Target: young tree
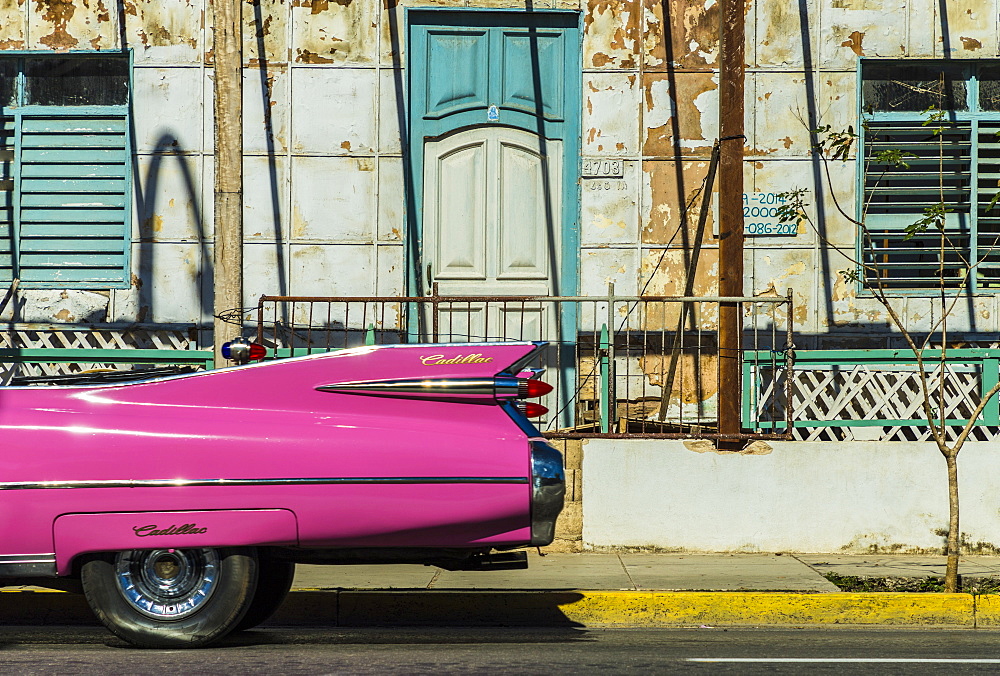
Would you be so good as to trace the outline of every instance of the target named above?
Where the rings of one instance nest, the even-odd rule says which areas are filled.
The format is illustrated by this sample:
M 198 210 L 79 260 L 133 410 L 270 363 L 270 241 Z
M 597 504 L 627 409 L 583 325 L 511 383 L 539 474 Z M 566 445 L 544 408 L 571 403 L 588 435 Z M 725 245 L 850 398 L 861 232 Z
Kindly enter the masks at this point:
M 961 550 L 958 470 L 957 457 L 987 404 L 1000 390 L 1000 384 L 991 388 L 975 406 L 963 427 L 948 426 L 946 419 L 945 385 L 947 376 L 948 319 L 963 296 L 968 293 L 971 275 L 999 245 L 997 240 L 980 249 L 972 261 L 970 253 L 973 249 L 961 246 L 948 222 L 954 206 L 946 197 L 945 180 L 946 141 L 945 132 L 949 125 L 946 114 L 938 107 L 925 110 L 923 124 L 938 141 L 939 192 L 937 201 L 924 208 L 922 213 L 904 227 L 901 241 L 910 242 L 919 237 L 924 245 L 933 241 L 938 263 L 933 276 L 933 300 L 940 309 L 937 319 L 922 338 L 912 331 L 895 306 L 889 284 L 892 272 L 885 267 L 888 256 L 884 243 L 880 253 L 868 224 L 870 201 L 865 199 L 859 219 L 849 215 L 838 200 L 831 181 L 830 162 L 849 162 L 861 138 L 851 127 L 839 132 L 827 126 L 812 131 L 818 139 L 814 151 L 822 163 L 834 205 L 839 214 L 857 226 L 862 242 L 860 256 L 828 241 L 808 214 L 805 189 L 797 189 L 783 194 L 787 202 L 778 210 L 781 222 L 808 223 L 825 246 L 840 253 L 852 266 L 840 273 L 849 281 L 859 284 L 883 307 L 891 322 L 914 354 L 920 386 L 922 411 L 932 438 L 946 463 L 949 503 L 949 519 L 946 543 L 947 566 L 945 580 L 945 592 L 957 592 L 959 587 L 958 567 Z M 866 158 L 866 177 L 874 167 L 874 186 L 891 173 L 907 172 L 916 155 L 904 148 L 883 146 Z M 941 338 L 935 369 L 925 358 L 933 337 L 939 333 Z M 879 132 L 863 123 L 862 131 L 870 138 Z M 999 192 L 985 208 L 989 212 L 997 206 Z M 927 154 L 922 154 L 922 169 L 927 167 Z

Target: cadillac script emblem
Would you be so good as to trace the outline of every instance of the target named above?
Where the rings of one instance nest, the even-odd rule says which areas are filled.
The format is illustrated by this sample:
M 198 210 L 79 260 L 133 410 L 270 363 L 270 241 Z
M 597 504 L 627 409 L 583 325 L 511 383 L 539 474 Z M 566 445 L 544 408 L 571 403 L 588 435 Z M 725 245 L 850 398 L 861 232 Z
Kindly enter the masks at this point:
M 173 525 L 159 530 L 156 524 L 132 527 L 136 537 L 142 537 L 168 535 L 173 535 L 202 534 L 207 532 L 207 527 L 199 527 L 194 523 L 179 525 Z
M 489 363 L 493 361 L 493 357 L 485 357 L 480 353 L 465 355 L 459 355 L 452 357 L 448 357 L 442 354 L 420 357 L 421 362 L 426 366 L 464 364 L 470 364 Z

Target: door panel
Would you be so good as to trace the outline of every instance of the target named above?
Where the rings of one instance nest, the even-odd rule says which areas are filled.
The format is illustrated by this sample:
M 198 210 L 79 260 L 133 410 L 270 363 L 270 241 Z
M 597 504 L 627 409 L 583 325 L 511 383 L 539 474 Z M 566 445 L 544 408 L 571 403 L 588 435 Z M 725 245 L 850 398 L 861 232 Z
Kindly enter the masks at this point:
M 558 178 L 561 167 L 562 143 L 549 141 L 544 144 L 546 156 L 542 157 L 540 140 L 529 132 L 494 126 L 470 129 L 425 145 L 424 252 L 430 252 L 431 280 L 439 282 L 440 292 L 445 295 L 547 295 L 551 293 L 552 259 L 558 257 L 561 204 Z
M 435 197 L 431 202 L 436 206 L 428 215 L 428 223 L 439 233 L 433 239 L 432 275 L 440 279 L 482 281 L 487 279 L 487 256 L 484 240 L 487 229 L 487 194 L 483 188 L 487 177 L 487 144 L 484 139 L 474 142 L 442 147 L 443 152 L 427 164 L 429 172 L 428 188 L 434 191 Z
M 558 179 L 562 170 L 562 142 L 541 141 L 534 133 L 492 125 L 466 130 L 425 145 L 424 252 L 431 271 L 430 282 L 437 282 L 440 295 L 475 296 L 496 296 L 551 295 L 553 287 L 552 271 L 558 269 L 561 214 L 560 184 Z M 463 339 L 462 333 L 472 339 L 497 338 L 541 339 L 552 320 L 546 310 L 514 302 L 507 306 L 458 303 L 456 307 L 440 308 L 437 325 L 440 333 L 450 340 Z
M 497 215 L 499 231 L 499 258 L 497 264 L 497 278 L 507 280 L 548 280 L 552 269 L 550 258 L 555 254 L 550 244 L 558 241 L 557 232 L 560 212 L 560 191 L 552 189 L 552 178 L 560 174 L 561 142 L 546 141 L 546 158 L 533 148 L 503 140 L 499 144 L 499 211 Z M 546 293 L 551 293 L 551 285 L 547 285 Z
M 426 61 L 430 72 L 435 75 L 426 80 L 426 108 L 424 115 L 430 118 L 438 118 L 466 109 L 488 106 L 488 80 L 478 77 L 478 73 L 488 71 L 489 46 L 489 34 L 486 30 L 470 31 L 433 30 L 428 33 Z
M 563 119 L 564 79 L 561 75 L 565 57 L 565 34 L 560 32 L 525 31 L 505 30 L 502 35 L 501 47 L 503 55 L 503 72 L 500 84 L 500 105 L 523 110 L 533 115 L 539 109 L 547 119 Z M 537 77 L 527 77 L 528 73 L 538 73 Z M 537 103 L 536 98 L 541 98 L 541 106 Z

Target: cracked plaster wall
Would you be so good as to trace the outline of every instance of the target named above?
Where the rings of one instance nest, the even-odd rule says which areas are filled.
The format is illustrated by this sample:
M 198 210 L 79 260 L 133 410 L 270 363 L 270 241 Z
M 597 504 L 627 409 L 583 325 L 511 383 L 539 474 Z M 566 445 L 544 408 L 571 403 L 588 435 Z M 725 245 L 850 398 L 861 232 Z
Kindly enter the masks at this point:
M 581 293 L 601 294 L 613 280 L 619 293 L 677 293 L 695 222 L 682 228 L 680 214 L 704 178 L 717 125 L 718 5 L 716 1 L 660 0 L 431 0 L 412 2 L 361 0 L 248 0 L 244 5 L 246 304 L 262 293 L 333 295 L 393 294 L 403 292 L 403 164 L 397 112 L 395 64 L 405 63 L 405 6 L 576 10 L 582 13 L 582 156 L 623 160 L 624 179 L 581 179 Z M 207 322 L 210 315 L 212 218 L 212 25 L 208 0 L 0 0 L 0 49 L 118 49 L 122 38 L 133 49 L 137 196 L 133 218 L 131 289 L 71 293 L 73 310 L 31 293 L 22 318 L 40 321 L 95 319 L 158 322 Z M 838 216 L 829 191 L 817 192 L 808 153 L 810 120 L 839 127 L 855 123 L 855 70 L 858 56 L 978 58 L 998 56 L 997 0 L 799 0 L 747 0 L 746 191 L 780 191 L 803 186 L 819 199 L 829 239 L 853 248 L 854 229 Z M 803 227 L 795 238 L 747 238 L 746 290 L 759 295 L 795 290 L 795 328 L 817 347 L 882 343 L 871 334 L 886 327 L 884 313 L 837 277 L 847 263 Z M 995 300 L 988 295 L 960 309 L 952 328 L 995 332 Z M 711 215 L 695 283 L 696 293 L 714 294 L 720 266 Z M 842 202 L 853 205 L 853 165 L 834 168 L 833 179 Z M 918 325 L 932 314 L 918 298 L 899 302 Z

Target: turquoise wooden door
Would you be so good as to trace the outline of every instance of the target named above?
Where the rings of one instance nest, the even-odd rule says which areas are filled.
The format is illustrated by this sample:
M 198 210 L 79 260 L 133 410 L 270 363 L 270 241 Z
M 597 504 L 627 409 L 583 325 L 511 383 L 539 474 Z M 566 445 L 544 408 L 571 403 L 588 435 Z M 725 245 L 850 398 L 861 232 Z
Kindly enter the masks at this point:
M 448 292 L 459 295 L 573 294 L 576 290 L 579 198 L 578 181 L 580 93 L 579 15 L 568 12 L 533 13 L 490 11 L 410 10 L 407 15 L 409 30 L 409 160 L 417 213 L 410 214 L 411 235 L 418 240 L 408 260 L 410 292 L 426 293 L 439 271 L 448 281 Z M 542 167 L 558 167 L 558 171 L 539 170 L 529 198 L 541 203 L 528 246 L 552 249 L 545 283 L 527 285 L 511 278 L 509 289 L 492 283 L 498 276 L 470 276 L 465 287 L 439 254 L 442 236 L 452 244 L 448 260 L 482 260 L 482 250 L 457 251 L 454 247 L 465 241 L 472 248 L 501 248 L 504 242 L 489 239 L 504 230 L 492 227 L 488 219 L 469 219 L 469 232 L 457 239 L 453 230 L 429 232 L 427 228 L 454 221 L 438 196 L 455 206 L 452 216 L 461 216 L 462 204 L 472 205 L 485 195 L 508 192 L 507 183 L 521 177 L 502 172 L 503 163 L 484 162 L 482 169 L 487 174 L 475 180 L 456 180 L 453 171 L 437 171 L 434 166 L 451 137 L 460 134 L 468 147 L 492 144 L 504 128 L 526 135 L 523 145 L 541 158 Z M 498 188 L 475 188 L 497 184 Z

